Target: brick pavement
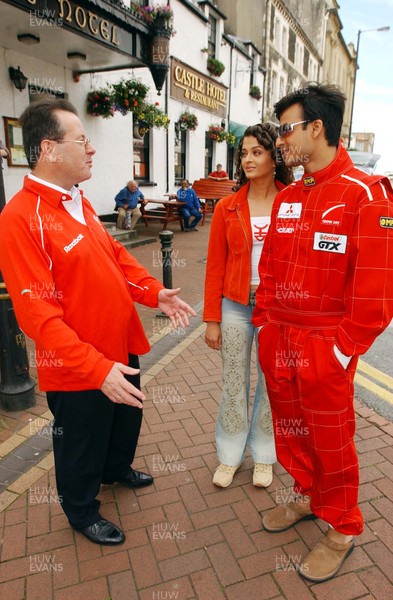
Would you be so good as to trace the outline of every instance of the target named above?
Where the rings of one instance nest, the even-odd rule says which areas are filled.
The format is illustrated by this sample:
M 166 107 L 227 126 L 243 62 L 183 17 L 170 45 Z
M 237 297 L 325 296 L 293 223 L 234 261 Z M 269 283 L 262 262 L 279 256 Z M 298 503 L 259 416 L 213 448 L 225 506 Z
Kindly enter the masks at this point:
M 0 494 L 0 598 L 16 600 L 174 600 L 198 599 L 257 600 L 272 598 L 329 600 L 339 596 L 341 600 L 374 598 L 384 600 L 393 597 L 393 425 L 356 401 L 357 425 L 356 437 L 361 469 L 360 503 L 366 520 L 365 530 L 337 578 L 322 585 L 308 585 L 294 572 L 301 555 L 317 541 L 326 526 L 320 521 L 300 523 L 296 528 L 274 535 L 261 531 L 261 512 L 284 500 L 292 483 L 290 476 L 277 464 L 274 469 L 274 480 L 268 491 L 252 487 L 252 463 L 248 454 L 231 487 L 223 490 L 213 487 L 211 480 L 216 464 L 214 430 L 221 385 L 220 356 L 206 347 L 203 341 L 204 327 L 197 318 L 188 334 L 167 333 L 167 323 L 148 308 L 140 311 L 146 331 L 154 344 L 151 354 L 143 363 L 143 383 L 148 399 L 144 412 L 144 422 L 134 466 L 151 472 L 156 480 L 152 487 L 134 491 L 118 486 L 103 486 L 100 495 L 103 515 L 121 526 L 126 533 L 126 544 L 113 548 L 96 546 L 69 528 L 58 501 L 55 489 L 52 453 L 47 454 Z M 176 233 L 174 243 L 175 259 L 174 284 L 182 286 L 182 297 L 199 308 L 203 293 L 204 260 L 209 229 L 208 224 L 197 233 Z M 50 419 L 44 396 L 39 394 L 36 407 L 23 413 L 0 413 L 1 434 L 0 457 L 6 457 Z M 132 253 L 160 278 L 159 243 L 134 249 Z

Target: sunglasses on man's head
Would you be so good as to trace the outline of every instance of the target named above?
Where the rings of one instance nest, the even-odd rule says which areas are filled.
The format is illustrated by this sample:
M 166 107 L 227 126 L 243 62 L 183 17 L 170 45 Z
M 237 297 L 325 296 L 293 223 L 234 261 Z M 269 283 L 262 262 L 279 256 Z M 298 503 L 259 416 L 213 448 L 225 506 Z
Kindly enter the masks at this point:
M 307 120 L 303 120 L 303 121 L 292 123 L 285 123 L 279 126 L 277 130 L 278 136 L 282 138 L 289 136 L 293 131 L 295 126 L 301 124 L 308 123 L 311 121 Z

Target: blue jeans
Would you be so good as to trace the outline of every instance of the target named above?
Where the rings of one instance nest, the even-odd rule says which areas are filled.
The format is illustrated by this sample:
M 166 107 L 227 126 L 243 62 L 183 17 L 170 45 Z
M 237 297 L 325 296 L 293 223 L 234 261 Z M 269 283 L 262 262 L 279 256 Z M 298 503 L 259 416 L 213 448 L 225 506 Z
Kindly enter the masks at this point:
M 251 353 L 254 336 L 257 344 L 257 331 L 251 323 L 252 309 L 250 305 L 245 306 L 223 297 L 222 304 L 222 318 L 221 327 L 222 341 L 223 383 L 221 400 L 216 423 L 216 443 L 219 462 L 231 466 L 239 465 L 243 460 L 248 442 L 254 463 L 272 464 L 276 462 L 276 456 L 271 411 L 264 377 L 259 365 L 257 347 L 257 381 L 250 425 L 248 423 L 248 416 L 250 381 Z
M 202 218 L 203 215 L 195 208 L 186 208 L 181 207 L 180 210 L 180 214 L 181 216 L 184 220 L 184 224 L 186 229 L 191 229 L 195 228 L 198 223 Z M 195 217 L 194 218 L 191 224 L 189 222 L 191 216 Z

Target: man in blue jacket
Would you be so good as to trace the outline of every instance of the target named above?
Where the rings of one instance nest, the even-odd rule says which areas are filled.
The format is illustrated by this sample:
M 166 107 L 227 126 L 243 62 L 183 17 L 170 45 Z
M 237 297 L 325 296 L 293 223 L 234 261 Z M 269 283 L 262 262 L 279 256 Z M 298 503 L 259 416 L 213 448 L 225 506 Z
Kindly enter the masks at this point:
M 138 221 L 141 216 L 141 212 L 138 206 L 138 202 L 142 201 L 145 205 L 144 196 L 137 186 L 135 181 L 131 180 L 115 197 L 116 209 L 118 211 L 117 228 L 120 229 L 135 229 Z
M 185 205 L 179 208 L 179 212 L 184 221 L 184 232 L 197 231 L 196 226 L 203 216 L 199 200 L 194 190 L 189 187 L 189 183 L 187 179 L 183 179 L 181 182 L 181 189 L 177 193 L 177 200 Z M 195 217 L 191 223 L 190 222 L 191 216 Z

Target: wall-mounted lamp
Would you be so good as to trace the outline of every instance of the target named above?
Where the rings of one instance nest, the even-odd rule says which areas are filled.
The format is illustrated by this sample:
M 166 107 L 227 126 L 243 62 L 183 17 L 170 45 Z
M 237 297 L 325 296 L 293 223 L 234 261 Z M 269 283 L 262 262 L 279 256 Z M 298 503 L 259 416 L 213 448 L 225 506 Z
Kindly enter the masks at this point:
M 85 61 L 87 58 L 86 54 L 85 54 L 81 52 L 68 52 L 67 54 L 67 58 L 70 59 L 77 59 Z
M 18 41 L 19 41 L 27 45 L 35 45 L 40 43 L 40 37 L 30 33 L 26 33 L 22 34 L 18 34 L 17 37 Z
M 27 82 L 28 78 L 24 75 L 19 66 L 17 67 L 19 68 L 15 69 L 9 66 L 9 75 L 11 80 L 14 84 L 16 88 L 20 91 L 24 90 L 26 87 Z

